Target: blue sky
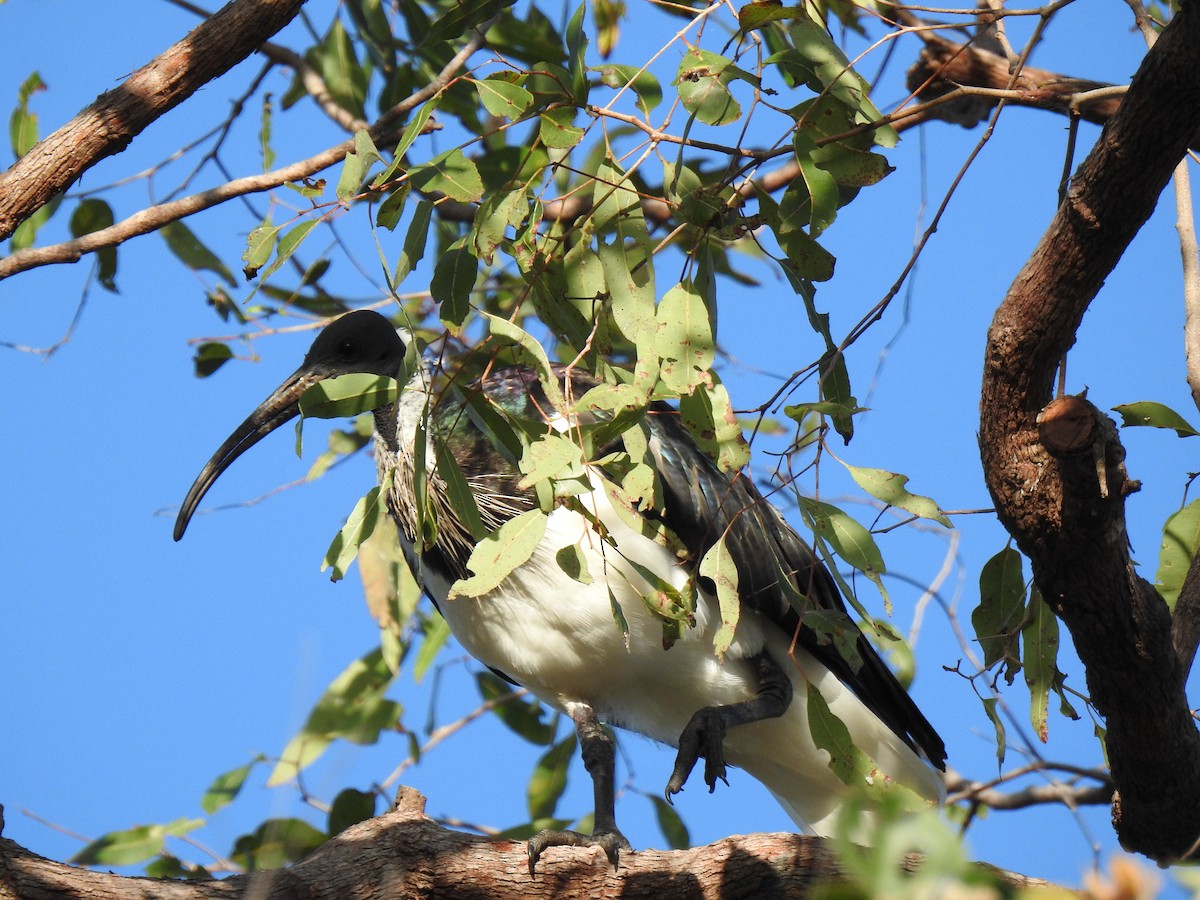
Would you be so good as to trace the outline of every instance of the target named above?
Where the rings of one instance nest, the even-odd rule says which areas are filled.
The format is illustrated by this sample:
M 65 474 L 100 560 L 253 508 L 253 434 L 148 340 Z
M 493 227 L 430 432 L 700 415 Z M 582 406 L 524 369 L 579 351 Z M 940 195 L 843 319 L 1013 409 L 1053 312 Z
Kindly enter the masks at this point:
M 117 297 L 93 287 L 84 298 L 88 262 L 33 271 L 0 283 L 0 341 L 42 348 L 58 340 L 85 299 L 76 333 L 52 358 L 0 347 L 4 421 L 11 451 L 0 482 L 0 538 L 7 581 L 0 603 L 1 793 L 7 837 L 50 857 L 67 858 L 82 845 L 66 831 L 92 838 L 110 830 L 200 814 L 199 798 L 216 774 L 282 748 L 336 673 L 378 642 L 355 576 L 334 586 L 317 569 L 330 537 L 375 476 L 365 456 L 253 506 L 240 505 L 304 475 L 322 441 L 318 428 L 307 428 L 307 458 L 296 460 L 289 434 L 265 442 L 226 473 L 203 505 L 231 507 L 196 517 L 183 543 L 170 540 L 174 511 L 199 468 L 229 431 L 299 362 L 309 338 L 285 335 L 255 342 L 258 362 L 233 362 L 207 381 L 193 378 L 187 339 L 234 334 L 203 303 L 208 278 L 182 268 L 153 234 L 121 247 Z M 1066 121 L 1046 113 L 1011 109 L 957 194 L 907 288 L 848 357 L 858 397 L 869 408 L 850 447 L 835 449 L 846 462 L 901 472 L 949 511 L 988 507 L 975 442 L 982 343 L 992 312 L 1054 210 Z M 1104 407 L 1144 399 L 1163 401 L 1197 422 L 1184 381 L 1179 263 L 1169 192 L 1086 318 L 1068 370 L 1068 385 Z M 125 19 L 95 3 L 11 1 L 0 6 L 0 28 L 10 39 L 0 62 L 0 108 L 12 108 L 18 84 L 35 68 L 50 88 L 33 100 L 44 134 L 187 31 L 194 20 L 164 2 L 121 7 Z M 837 275 L 817 295 L 841 335 L 886 293 L 979 133 L 933 123 L 887 153 L 897 171 L 841 212 L 824 243 L 838 258 Z M 445 742 L 401 778 L 428 796 L 430 813 L 504 828 L 525 820 L 524 786 L 538 751 L 486 719 Z M 734 360 L 721 371 L 737 407 L 754 407 L 787 375 L 820 353 L 798 301 L 770 268 L 749 262 L 759 288 L 722 288 L 721 341 Z M 899 627 L 907 633 L 920 592 L 948 566 L 939 594 L 968 634 L 979 569 L 1006 541 L 991 515 L 956 516 L 956 544 L 938 530 L 901 529 L 880 537 Z M 1059 807 L 989 815 L 967 837 L 977 859 L 1075 885 L 1098 853 L 1102 863 L 1116 848 L 1105 807 L 1073 813 Z M 965 680 L 944 670 L 964 657 L 948 615 L 935 603 L 925 610 L 917 646 L 916 698 L 947 741 L 952 766 L 979 780 L 996 773 L 992 730 Z M 1034 59 L 1038 66 L 1096 80 L 1127 81 L 1144 51 L 1122 3 L 1065 10 Z M 1130 533 L 1145 574 L 1154 575 L 1162 519 L 1180 503 L 1196 446 L 1167 432 L 1126 432 L 1130 472 L 1144 487 L 1129 503 Z M 258 67 L 252 61 L 153 125 L 128 152 L 89 171 L 80 187 L 90 190 L 141 170 L 212 127 Z M 693 786 L 677 802 L 697 844 L 738 832 L 787 830 L 790 823 L 762 788 L 737 773 L 711 797 Z M 317 798 L 383 781 L 407 752 L 398 736 L 371 748 L 340 747 L 310 773 L 304 787 Z M 220 851 L 268 815 L 307 815 L 294 788 L 266 790 L 261 766 L 240 800 L 214 817 L 196 839 Z M 274 122 L 280 157 L 313 153 L 342 137 L 303 103 Z M 437 721 L 448 722 L 474 708 L 473 665 L 453 648 L 444 659 L 436 702 Z M 1093 766 L 1099 761 L 1090 721 L 1068 722 L 1052 712 L 1046 758 Z M 239 258 L 250 216 L 234 209 L 192 221 L 192 228 L 232 265 Z M 658 793 L 670 768 L 671 754 L 631 735 L 624 770 L 639 790 Z M 621 826 L 636 846 L 663 846 L 648 801 L 630 790 L 617 807 Z M 870 522 L 875 514 L 832 459 L 821 467 L 820 492 Z M 367 277 L 341 262 L 334 274 L 348 295 L 374 300 L 374 247 L 358 249 Z M 404 678 L 393 691 L 413 729 L 425 725 L 431 686 Z M 899 80 L 917 45 L 902 42 L 877 101 L 884 108 L 902 97 Z M 560 810 L 577 815 L 590 810 L 590 788 L 579 766 Z M 38 49 L 47 9 L 77 27 L 57 30 L 54 53 Z M 1027 721 L 1027 695 L 1020 681 L 1002 694 L 1016 721 Z M 119 195 L 118 216 L 133 212 L 148 194 L 142 182 Z M 1027 726 L 1010 736 L 1009 767 L 1031 737 Z M 1079 664 L 1065 650 L 1059 666 L 1084 691 Z M 307 12 L 323 31 L 332 4 L 313 2 Z M 157 197 L 174 187 L 188 167 L 153 183 Z M 302 49 L 306 37 L 295 25 L 278 42 Z M 42 240 L 62 239 L 66 223 L 54 220 Z M 1079 146 L 1088 148 L 1099 130 L 1084 125 Z M 275 73 L 268 89 L 282 95 L 287 80 Z M 176 852 L 206 863 L 199 850 L 176 845 Z M 879 606 L 872 588 L 863 584 L 864 602 Z

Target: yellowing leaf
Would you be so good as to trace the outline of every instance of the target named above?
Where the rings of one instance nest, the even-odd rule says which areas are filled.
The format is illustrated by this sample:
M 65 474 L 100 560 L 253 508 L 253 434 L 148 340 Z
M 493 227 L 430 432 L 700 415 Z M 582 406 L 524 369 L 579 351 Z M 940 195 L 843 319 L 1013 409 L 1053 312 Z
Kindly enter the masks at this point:
M 697 386 L 711 384 L 710 368 L 715 358 L 715 342 L 708 310 L 701 295 L 689 281 L 685 280 L 667 291 L 658 305 L 656 316 L 658 324 L 656 336 L 656 350 L 662 361 L 659 374 L 663 383 L 675 394 L 691 394 Z
M 905 487 L 909 479 L 904 475 L 874 468 L 847 466 L 848 471 L 859 486 L 872 496 L 891 506 L 907 511 L 919 517 L 934 520 L 948 528 L 953 526 L 934 500 L 926 496 L 911 494 Z
M 723 657 L 733 641 L 740 614 L 740 597 L 738 589 L 738 572 L 722 535 L 704 555 L 700 563 L 699 574 L 713 582 L 721 614 L 722 623 L 714 638 L 714 648 L 718 657 Z
M 539 509 L 532 509 L 512 518 L 479 542 L 466 564 L 474 575 L 454 582 L 447 597 L 451 600 L 457 597 L 479 597 L 494 589 L 518 567 L 529 560 L 545 533 L 548 516 Z

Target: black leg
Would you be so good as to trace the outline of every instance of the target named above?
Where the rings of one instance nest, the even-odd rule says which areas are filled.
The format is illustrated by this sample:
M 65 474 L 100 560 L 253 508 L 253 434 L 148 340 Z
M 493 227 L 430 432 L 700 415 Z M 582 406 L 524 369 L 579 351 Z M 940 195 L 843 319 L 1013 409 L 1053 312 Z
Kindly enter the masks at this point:
M 593 782 L 594 794 L 594 827 L 591 836 L 572 831 L 545 829 L 534 836 L 528 843 L 529 872 L 532 877 L 542 852 L 551 846 L 597 846 L 603 849 L 612 866 L 617 869 L 620 850 L 632 850 L 631 845 L 617 827 L 615 820 L 615 742 L 587 704 L 577 703 L 569 708 L 580 744 L 582 759 Z
M 787 710 L 792 698 L 792 684 L 787 674 L 764 652 L 751 659 L 759 679 L 759 692 L 753 699 L 734 704 L 701 708 L 694 714 L 680 736 L 675 766 L 664 793 L 670 803 L 674 794 L 681 792 L 700 755 L 705 758 L 705 780 L 711 794 L 718 779 L 727 783 L 723 746 L 725 732 L 732 727 L 782 715 Z

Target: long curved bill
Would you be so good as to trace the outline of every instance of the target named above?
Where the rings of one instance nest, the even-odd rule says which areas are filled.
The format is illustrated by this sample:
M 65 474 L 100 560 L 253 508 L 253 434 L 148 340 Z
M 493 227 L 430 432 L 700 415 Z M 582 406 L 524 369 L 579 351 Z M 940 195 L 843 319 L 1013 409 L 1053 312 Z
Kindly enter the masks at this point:
M 237 458 L 267 435 L 294 418 L 300 411 L 299 400 L 306 390 L 327 376 L 303 367 L 294 373 L 251 413 L 224 442 L 205 465 L 187 493 L 177 517 L 174 529 L 174 541 L 180 541 L 194 512 L 207 492 L 219 477 Z

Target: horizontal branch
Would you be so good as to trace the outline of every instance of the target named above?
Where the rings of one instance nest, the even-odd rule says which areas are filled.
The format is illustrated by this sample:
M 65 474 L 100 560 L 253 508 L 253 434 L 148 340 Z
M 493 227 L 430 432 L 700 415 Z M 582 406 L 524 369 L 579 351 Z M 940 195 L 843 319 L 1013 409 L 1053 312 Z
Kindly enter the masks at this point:
M 552 848 L 542 858 L 537 875 L 530 878 L 524 843 L 447 830 L 424 814 L 425 799 L 412 789 L 400 788 L 394 810 L 347 829 L 304 860 L 288 868 L 212 880 L 179 881 L 132 878 L 85 870 L 46 860 L 6 840 L 0 840 L 0 890 L 21 898 L 84 896 L 98 900 L 233 900 L 244 897 L 274 900 L 297 897 L 321 900 L 392 898 L 466 897 L 527 900 L 614 897 L 633 900 L 801 898 L 811 896 L 816 885 L 838 880 L 841 868 L 821 838 L 788 834 L 760 834 L 729 837 L 706 846 L 676 851 L 649 850 L 622 854 L 616 872 L 595 848 Z M 998 873 L 1012 887 L 1033 887 L 1046 882 L 1010 873 Z M 920 861 L 908 857 L 905 867 L 920 866 Z

